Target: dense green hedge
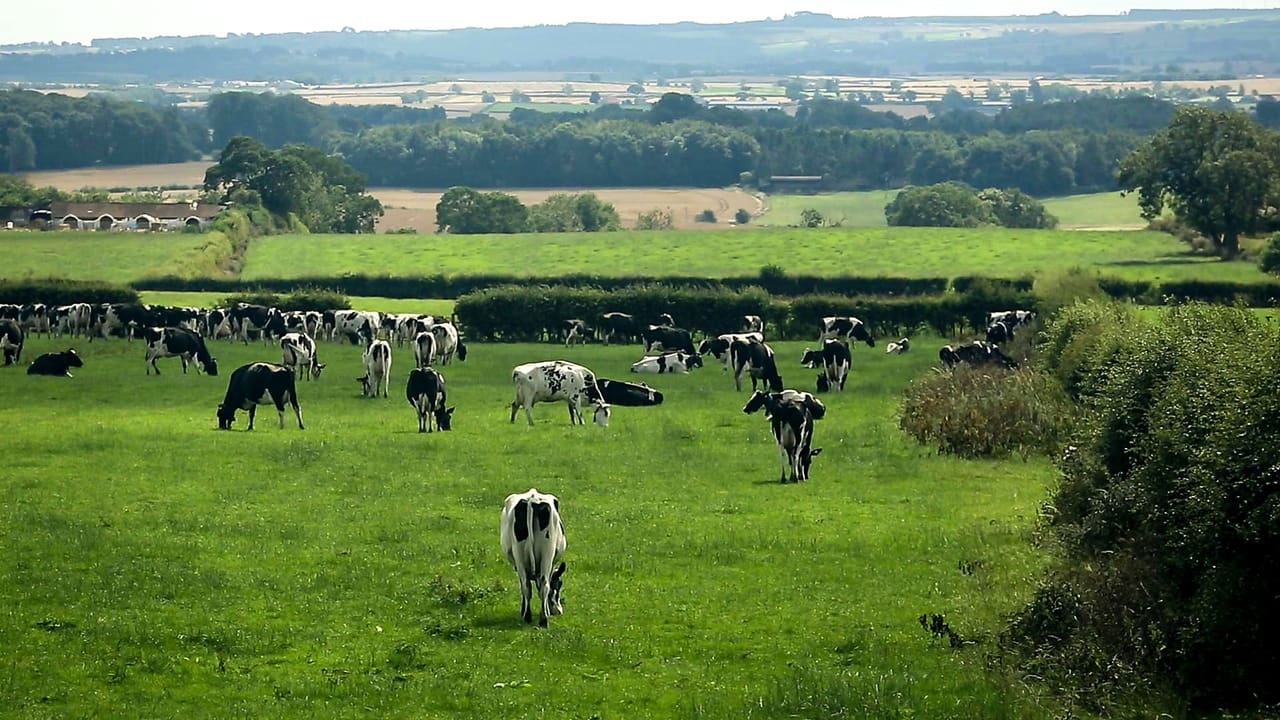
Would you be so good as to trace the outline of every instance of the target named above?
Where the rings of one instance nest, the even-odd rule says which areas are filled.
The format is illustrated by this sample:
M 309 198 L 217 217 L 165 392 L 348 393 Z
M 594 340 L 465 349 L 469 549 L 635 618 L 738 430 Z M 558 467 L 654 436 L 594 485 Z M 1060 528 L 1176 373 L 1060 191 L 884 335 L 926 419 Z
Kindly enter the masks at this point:
M 229 295 L 223 301 L 221 306 L 230 307 L 240 302 L 277 308 L 283 311 L 314 311 L 350 309 L 351 305 L 348 298 L 339 292 L 322 288 L 303 287 L 291 289 L 288 293 L 283 295 L 269 291 L 257 290 Z
M 95 281 L 82 281 L 59 279 L 46 279 L 44 280 L 0 280 L 0 303 L 16 304 L 41 303 L 48 305 L 63 305 L 80 302 L 95 303 L 131 303 L 140 301 L 137 290 Z

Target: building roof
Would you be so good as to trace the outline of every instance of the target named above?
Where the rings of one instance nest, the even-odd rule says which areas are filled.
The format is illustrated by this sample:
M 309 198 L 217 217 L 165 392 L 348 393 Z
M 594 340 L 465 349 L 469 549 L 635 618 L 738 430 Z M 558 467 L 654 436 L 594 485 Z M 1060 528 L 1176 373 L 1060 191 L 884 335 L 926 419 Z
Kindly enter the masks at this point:
M 205 220 L 211 219 L 222 210 L 223 206 L 214 204 L 178 203 L 71 202 L 52 202 L 49 209 L 53 216 L 59 218 L 73 216 L 81 220 L 94 220 L 103 216 L 109 216 L 114 219 L 133 218 L 145 215 L 156 220 L 198 218 Z
M 768 178 L 770 182 L 822 182 L 823 176 L 819 175 L 772 175 Z

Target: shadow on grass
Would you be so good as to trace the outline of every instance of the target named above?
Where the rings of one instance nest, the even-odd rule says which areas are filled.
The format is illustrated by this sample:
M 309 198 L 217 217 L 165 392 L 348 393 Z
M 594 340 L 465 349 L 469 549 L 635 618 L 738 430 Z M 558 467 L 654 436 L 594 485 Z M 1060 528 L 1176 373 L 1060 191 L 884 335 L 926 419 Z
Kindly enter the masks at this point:
M 1213 256 L 1186 254 L 1164 256 L 1153 259 L 1143 259 L 1117 260 L 1098 263 L 1099 265 L 1116 266 L 1120 267 L 1129 266 L 1137 267 L 1146 266 L 1160 266 L 1202 264 L 1215 261 L 1222 261 L 1219 257 Z
M 472 620 L 471 625 L 478 628 L 516 630 L 528 627 L 537 627 L 536 616 L 535 612 L 535 622 L 527 624 L 523 622 L 519 612 L 518 592 L 516 594 L 517 601 L 509 613 L 493 614 L 482 615 Z

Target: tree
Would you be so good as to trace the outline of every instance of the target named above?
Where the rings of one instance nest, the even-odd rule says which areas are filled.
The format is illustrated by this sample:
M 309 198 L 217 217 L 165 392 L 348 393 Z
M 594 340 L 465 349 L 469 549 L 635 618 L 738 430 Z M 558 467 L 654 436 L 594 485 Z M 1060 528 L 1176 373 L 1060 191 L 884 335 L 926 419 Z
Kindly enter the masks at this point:
M 751 216 L 750 212 L 744 208 L 740 208 L 735 212 L 734 219 L 735 223 L 742 225 L 749 223 Z
M 496 96 L 491 92 L 486 90 L 481 92 L 481 102 L 486 103 L 492 103 L 496 102 Z
M 674 217 L 672 211 L 669 209 L 656 209 L 639 213 L 635 228 L 638 230 L 671 230 L 674 226 Z
M 815 228 L 823 226 L 825 219 L 821 212 L 813 208 L 807 208 L 802 210 L 801 215 L 801 226 L 808 228 Z
M 962 227 L 977 227 L 983 225 L 995 225 L 998 221 L 990 206 L 982 201 L 971 187 L 956 182 L 946 182 L 928 186 L 907 186 L 885 208 L 886 221 L 889 226 Z
M 1137 192 L 1142 215 L 1149 220 L 1160 216 L 1166 207 L 1172 209 L 1179 220 L 1211 239 L 1222 257 L 1233 258 L 1239 254 L 1239 237 L 1263 227 L 1264 211 L 1280 202 L 1280 141 L 1276 134 L 1262 127 L 1245 114 L 1187 106 L 1179 108 L 1168 126 L 1121 161 L 1118 176 L 1122 193 Z
M 36 188 L 24 178 L 13 175 L 0 174 L 0 207 L 13 207 L 36 208 L 47 207 L 49 203 L 58 200 L 64 199 L 65 194 L 53 187 Z
M 1058 219 L 1047 210 L 1041 202 L 1017 189 L 1006 189 L 988 188 L 978 193 L 978 198 L 989 206 L 1001 226 L 1011 228 L 1051 229 L 1057 226 Z
M 599 105 L 602 99 L 600 92 L 592 90 L 589 96 L 589 103 Z
M 558 193 L 550 196 L 544 201 L 529 208 L 528 225 L 531 232 L 592 232 L 616 230 L 620 228 L 620 220 L 617 212 L 612 204 L 603 202 L 593 193 L 572 194 L 566 193 Z
M 437 205 L 437 231 L 458 234 L 499 233 L 508 234 L 524 232 L 528 227 L 528 209 L 513 195 L 500 192 L 479 192 L 467 187 L 454 187 L 445 192 Z

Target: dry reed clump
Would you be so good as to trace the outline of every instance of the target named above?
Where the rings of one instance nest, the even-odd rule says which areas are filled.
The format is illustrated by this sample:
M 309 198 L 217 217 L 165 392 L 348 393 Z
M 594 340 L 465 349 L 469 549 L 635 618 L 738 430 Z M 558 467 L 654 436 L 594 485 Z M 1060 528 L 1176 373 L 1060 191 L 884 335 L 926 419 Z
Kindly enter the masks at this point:
M 900 410 L 899 427 L 923 444 L 936 445 L 940 452 L 969 457 L 1000 457 L 1017 452 L 1025 457 L 1034 453 L 1052 454 L 1059 450 L 1070 428 L 1075 407 L 1052 378 L 1028 369 L 1010 371 L 996 366 L 974 367 L 964 365 L 951 370 L 938 371 L 916 380 L 906 390 Z

